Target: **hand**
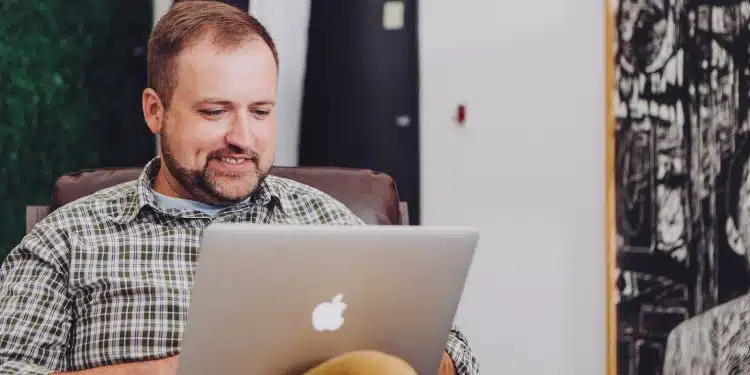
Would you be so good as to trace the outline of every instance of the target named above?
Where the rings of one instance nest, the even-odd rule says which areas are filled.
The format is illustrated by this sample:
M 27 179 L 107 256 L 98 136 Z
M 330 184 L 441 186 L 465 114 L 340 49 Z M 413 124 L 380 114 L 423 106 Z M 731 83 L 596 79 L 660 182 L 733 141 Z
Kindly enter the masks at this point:
M 54 375 L 63 375 L 67 374 L 76 375 L 176 375 L 179 359 L 179 355 L 170 357 L 158 360 L 143 362 L 138 362 L 116 365 L 100 367 L 87 370 L 73 372 L 57 373 Z
M 444 351 L 441 361 L 439 370 L 437 375 L 456 375 L 455 365 L 452 359 L 448 353 Z

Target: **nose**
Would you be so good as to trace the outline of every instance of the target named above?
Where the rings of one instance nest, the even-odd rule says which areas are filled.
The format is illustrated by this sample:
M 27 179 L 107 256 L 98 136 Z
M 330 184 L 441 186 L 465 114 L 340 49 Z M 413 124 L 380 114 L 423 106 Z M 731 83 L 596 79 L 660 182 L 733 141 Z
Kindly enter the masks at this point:
M 234 121 L 231 123 L 230 128 L 226 135 L 226 141 L 229 145 L 237 147 L 243 150 L 248 150 L 252 149 L 253 138 L 252 127 L 252 121 L 251 116 L 247 113 L 242 113 L 236 117 Z

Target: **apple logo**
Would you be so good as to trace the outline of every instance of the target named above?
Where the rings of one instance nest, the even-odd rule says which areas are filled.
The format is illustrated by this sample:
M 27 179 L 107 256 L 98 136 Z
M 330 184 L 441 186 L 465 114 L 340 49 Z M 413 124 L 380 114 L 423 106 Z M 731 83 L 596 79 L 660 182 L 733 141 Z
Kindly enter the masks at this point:
M 342 302 L 343 296 L 342 294 L 338 294 L 330 301 L 326 301 L 317 305 L 313 311 L 312 316 L 312 322 L 313 326 L 316 331 L 334 331 L 339 329 L 344 323 L 343 312 L 347 307 L 346 303 Z

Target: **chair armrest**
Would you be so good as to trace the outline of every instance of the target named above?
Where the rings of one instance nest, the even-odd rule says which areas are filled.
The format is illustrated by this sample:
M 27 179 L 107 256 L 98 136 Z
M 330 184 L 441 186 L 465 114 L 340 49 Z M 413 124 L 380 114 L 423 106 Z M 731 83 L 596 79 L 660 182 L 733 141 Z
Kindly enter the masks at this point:
M 33 206 L 26 206 L 26 233 L 29 233 L 34 226 L 45 217 L 50 213 L 50 206 L 31 205 Z
M 401 219 L 401 225 L 409 225 L 409 221 L 408 206 L 407 202 L 403 201 L 399 201 L 399 208 Z

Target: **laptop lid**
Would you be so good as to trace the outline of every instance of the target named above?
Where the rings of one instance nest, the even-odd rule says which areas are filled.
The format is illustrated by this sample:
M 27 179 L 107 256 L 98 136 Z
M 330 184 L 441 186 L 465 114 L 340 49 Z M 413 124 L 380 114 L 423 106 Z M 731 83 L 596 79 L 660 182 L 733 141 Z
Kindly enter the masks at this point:
M 330 358 L 346 352 L 365 349 L 378 350 L 403 358 L 420 373 L 437 373 L 478 240 L 478 231 L 471 228 L 412 226 L 311 226 L 286 225 L 214 224 L 205 230 L 180 359 L 179 375 L 217 374 L 298 375 Z

